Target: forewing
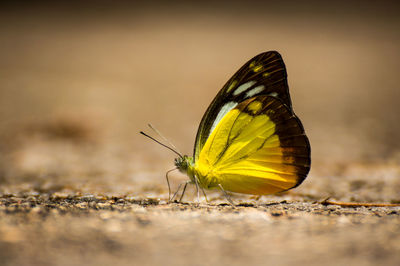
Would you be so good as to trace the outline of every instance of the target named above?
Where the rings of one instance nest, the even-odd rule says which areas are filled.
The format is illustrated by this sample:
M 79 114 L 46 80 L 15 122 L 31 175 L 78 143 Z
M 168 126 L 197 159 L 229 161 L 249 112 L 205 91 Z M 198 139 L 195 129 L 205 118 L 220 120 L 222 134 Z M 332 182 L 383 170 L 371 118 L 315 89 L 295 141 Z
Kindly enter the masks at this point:
M 300 121 L 286 105 L 279 99 L 268 96 L 257 96 L 244 101 L 231 110 L 220 122 L 207 140 L 196 164 L 199 174 L 205 178 L 210 188 L 221 184 L 225 190 L 242 193 L 253 194 L 269 194 L 290 189 L 299 185 L 306 177 L 310 168 L 310 145 Z
M 236 72 L 233 76 L 222 88 L 209 106 L 202 119 L 197 133 L 194 150 L 194 161 L 198 159 L 200 152 L 211 133 L 216 126 L 226 114 L 240 103 L 250 98 L 261 95 L 273 96 L 280 99 L 283 104 L 291 111 L 291 102 L 288 90 L 287 75 L 285 66 L 280 54 L 275 51 L 270 51 L 258 55 L 250 60 Z

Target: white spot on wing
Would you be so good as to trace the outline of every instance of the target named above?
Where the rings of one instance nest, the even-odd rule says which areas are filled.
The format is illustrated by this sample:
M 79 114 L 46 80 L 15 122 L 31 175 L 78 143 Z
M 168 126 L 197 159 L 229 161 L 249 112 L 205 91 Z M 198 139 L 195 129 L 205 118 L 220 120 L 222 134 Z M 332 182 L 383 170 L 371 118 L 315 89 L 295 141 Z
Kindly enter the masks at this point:
M 235 96 L 241 93 L 246 90 L 252 86 L 257 82 L 255 81 L 249 81 L 241 85 L 236 89 L 235 90 L 233 93 L 234 96 L 235 94 Z
M 211 134 L 217 125 L 226 114 L 235 107 L 237 106 L 237 103 L 235 102 L 229 102 L 224 105 L 223 106 L 220 110 L 215 120 L 214 121 L 209 134 Z
M 265 86 L 263 85 L 259 85 L 261 86 L 258 86 L 250 90 L 251 91 L 246 92 L 246 97 L 244 98 L 248 98 L 252 97 L 257 94 L 261 92 L 265 89 Z
M 278 93 L 276 92 L 270 92 L 272 93 L 268 94 L 270 96 L 277 97 L 278 95 Z

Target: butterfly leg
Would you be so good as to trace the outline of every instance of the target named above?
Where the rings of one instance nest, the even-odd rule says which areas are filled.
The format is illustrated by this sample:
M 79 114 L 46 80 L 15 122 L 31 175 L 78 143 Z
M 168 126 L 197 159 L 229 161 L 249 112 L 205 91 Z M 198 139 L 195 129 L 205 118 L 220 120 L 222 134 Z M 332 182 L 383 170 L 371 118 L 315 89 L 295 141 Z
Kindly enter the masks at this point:
M 184 195 L 186 191 L 187 185 L 191 183 L 191 180 L 187 180 L 189 181 L 186 181 L 182 192 L 181 196 L 179 200 L 179 202 L 181 202 Z
M 255 201 L 259 201 L 261 199 L 262 195 L 253 195 L 255 196 L 251 196 L 250 199 L 254 199 Z
M 171 189 L 168 175 L 169 173 L 175 170 L 177 170 L 177 168 L 173 168 L 175 169 L 172 169 L 166 172 L 166 179 L 168 187 L 168 193 L 169 191 L 168 197 L 169 195 L 168 199 L 168 202 L 171 202 L 172 201 L 171 196 Z
M 221 184 L 218 184 L 218 185 L 224 194 L 224 195 L 230 204 L 234 207 L 235 207 L 235 205 L 231 198 L 229 194 L 227 194 L 227 193 L 223 188 Z
M 176 191 L 170 200 L 171 203 L 175 198 L 177 195 L 180 189 L 184 183 L 183 183 L 179 184 L 179 185 Z M 186 189 L 186 185 L 185 183 L 185 187 Z
M 208 202 L 208 200 L 206 194 L 204 190 L 201 186 L 198 185 L 197 179 L 195 179 L 195 182 L 197 190 L 198 196 L 198 201 L 199 199 L 199 192 L 198 188 L 199 186 L 203 193 L 203 195 L 204 195 L 207 202 Z M 188 184 L 194 183 L 190 180 L 189 180 L 187 181 L 186 181 L 180 198 L 179 201 L 180 202 L 181 202 L 186 190 Z
M 200 187 L 202 191 L 204 196 L 207 203 L 209 202 L 207 198 L 206 194 L 203 188 L 204 187 Z
M 198 203 L 200 203 L 200 193 L 198 179 L 196 175 L 194 178 L 196 187 L 197 199 Z

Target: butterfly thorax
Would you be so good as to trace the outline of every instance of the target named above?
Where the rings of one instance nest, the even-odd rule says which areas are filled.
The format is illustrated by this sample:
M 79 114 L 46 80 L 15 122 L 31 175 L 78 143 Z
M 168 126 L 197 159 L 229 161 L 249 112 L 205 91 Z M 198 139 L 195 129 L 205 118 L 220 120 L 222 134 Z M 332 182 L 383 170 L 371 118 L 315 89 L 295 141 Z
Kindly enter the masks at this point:
M 186 155 L 184 155 L 184 156 L 176 158 L 175 159 L 175 165 L 179 170 L 181 172 L 187 175 L 188 175 L 192 182 L 194 182 L 194 178 L 195 178 L 193 158 Z
M 183 157 L 179 157 L 175 159 L 175 165 L 180 171 L 188 176 L 192 182 L 192 183 L 196 183 L 195 179 L 197 179 L 197 184 L 202 187 L 208 189 L 214 188 L 218 186 L 218 181 L 213 175 L 213 171 L 210 166 L 202 167 L 202 164 L 194 163 L 193 157 L 191 157 L 184 155 Z

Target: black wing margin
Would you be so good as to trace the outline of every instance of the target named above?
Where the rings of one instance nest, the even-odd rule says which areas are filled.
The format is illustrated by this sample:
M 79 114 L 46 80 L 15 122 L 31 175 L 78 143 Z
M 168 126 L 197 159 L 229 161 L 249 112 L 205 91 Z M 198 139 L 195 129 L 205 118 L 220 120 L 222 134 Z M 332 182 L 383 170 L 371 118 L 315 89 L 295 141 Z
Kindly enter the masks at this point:
M 287 80 L 287 74 L 285 65 L 281 56 L 277 51 L 269 51 L 260 54 L 254 57 L 241 67 L 223 87 L 219 92 L 210 105 L 204 115 L 200 123 L 196 137 L 194 149 L 194 160 L 196 161 L 200 152 L 212 130 L 214 122 L 217 118 L 223 118 L 218 114 L 222 114 L 228 109 L 245 100 L 260 95 L 272 96 L 279 99 L 292 111 L 292 107 Z

